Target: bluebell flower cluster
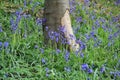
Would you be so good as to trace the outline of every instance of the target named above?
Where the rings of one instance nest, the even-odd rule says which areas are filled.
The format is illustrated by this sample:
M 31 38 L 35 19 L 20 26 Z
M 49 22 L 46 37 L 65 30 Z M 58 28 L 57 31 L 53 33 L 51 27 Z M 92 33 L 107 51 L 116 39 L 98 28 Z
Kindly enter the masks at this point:
M 93 69 L 89 68 L 88 64 L 82 64 L 81 66 L 81 70 L 86 71 L 90 74 L 93 73 Z

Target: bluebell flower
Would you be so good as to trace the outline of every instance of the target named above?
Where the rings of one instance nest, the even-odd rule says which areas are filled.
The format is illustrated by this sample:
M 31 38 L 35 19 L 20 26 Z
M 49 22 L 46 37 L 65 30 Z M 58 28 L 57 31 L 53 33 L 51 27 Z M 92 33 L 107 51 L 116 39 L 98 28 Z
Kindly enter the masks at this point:
M 69 59 L 70 54 L 67 50 L 64 57 L 67 62 Z
M 4 42 L 4 48 L 7 48 L 9 46 L 9 42 Z
M 120 5 L 120 0 L 116 0 L 115 5 Z
M 89 6 L 90 2 L 89 0 L 84 0 L 84 4 L 87 6 Z
M 105 67 L 104 66 L 100 68 L 100 72 L 102 73 L 105 72 Z
M 87 71 L 89 74 L 93 73 L 93 70 L 92 69 L 88 69 Z
M 3 43 L 1 42 L 0 42 L 0 46 L 1 48 Z
M 47 68 L 45 69 L 46 73 L 46 77 L 50 76 L 49 75 L 49 68 Z
M 78 23 L 82 22 L 82 17 L 77 17 L 76 20 L 77 24 Z
M 83 59 L 84 55 L 83 52 L 82 54 L 81 52 L 80 55 Z
M 89 68 L 88 64 L 82 64 L 81 67 L 81 69 L 85 71 L 89 69 Z
M 0 32 L 3 32 L 1 25 L 0 27 Z
M 64 70 L 68 72 L 72 71 L 71 70 L 70 67 L 64 67 Z
M 38 26 L 39 25 L 42 25 L 42 21 L 43 23 L 42 18 L 37 18 L 36 22 Z
M 38 47 L 38 45 L 35 45 L 34 48 L 37 49 Z
M 56 49 L 56 52 L 59 53 L 62 51 L 60 49 Z
M 48 26 L 47 27 L 46 25 L 45 30 L 48 31 Z
M 44 49 L 42 48 L 40 48 L 41 53 L 44 53 Z
M 90 35 L 86 34 L 85 33 L 86 39 L 86 40 L 90 40 Z
M 100 27 L 100 24 L 98 20 L 96 20 L 95 23 L 96 26 L 99 27 Z
M 46 62 L 44 58 L 43 57 L 41 61 L 43 65 L 44 64 L 46 63 Z
M 24 0 L 24 6 L 25 8 L 27 4 L 26 0 Z

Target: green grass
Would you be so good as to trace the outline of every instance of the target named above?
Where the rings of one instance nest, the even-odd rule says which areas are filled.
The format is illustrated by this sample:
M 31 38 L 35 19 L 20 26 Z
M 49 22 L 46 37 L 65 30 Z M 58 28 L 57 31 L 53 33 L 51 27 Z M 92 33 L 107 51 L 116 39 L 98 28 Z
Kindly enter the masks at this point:
M 119 16 L 120 14 L 119 10 L 120 10 L 119 6 L 114 5 L 114 1 L 109 2 L 101 0 L 96 6 L 92 6 L 92 2 L 90 7 L 84 6 L 84 4 L 82 3 L 74 5 L 76 8 L 73 13 L 71 13 L 72 24 L 76 37 L 81 40 L 83 44 L 82 46 L 86 48 L 77 54 L 75 52 L 71 52 L 69 56 L 69 60 L 67 62 L 65 59 L 66 52 L 64 49 L 59 53 L 54 49 L 50 46 L 46 49 L 43 43 L 44 42 L 42 29 L 42 25 L 37 25 L 36 22 L 36 18 L 39 17 L 39 12 L 44 6 L 43 2 L 45 1 L 43 0 L 35 0 L 30 4 L 28 4 L 25 8 L 22 0 L 16 1 L 17 0 L 6 1 L 8 0 L 4 1 L 0 1 L 0 25 L 2 29 L 2 32 L 0 32 L 0 42 L 2 42 L 2 45 L 0 45 L 0 80 L 90 80 L 119 80 L 120 78 L 120 18 L 117 22 L 112 21 L 112 17 Z M 15 12 L 20 10 L 21 8 L 23 13 L 28 11 L 28 12 L 31 16 L 27 18 L 26 18 L 22 16 L 21 20 L 19 21 L 17 30 L 14 33 L 11 29 L 10 21 L 12 18 L 16 20 Z M 82 70 L 82 65 L 84 64 L 88 64 L 89 68 L 93 70 L 92 74 L 87 72 L 87 71 Z M 31 11 L 33 7 L 36 2 L 40 2 L 35 8 L 34 12 Z M 82 22 L 76 22 L 76 18 L 79 18 L 77 17 L 82 17 Z M 5 49 L 4 45 L 5 41 L 6 42 L 10 43 L 9 44 Z M 100 72 L 100 70 L 103 66 L 105 69 L 103 73 Z M 86 40 L 86 35 L 91 38 L 90 39 Z M 112 35 L 112 39 L 108 39 L 110 35 Z M 98 6 L 102 4 L 102 8 Z M 119 27 L 115 27 L 118 23 Z M 92 17 L 96 17 L 94 19 L 90 18 Z M 105 20 L 102 22 L 101 18 Z M 99 24 L 95 22 L 98 20 Z M 114 34 L 118 31 L 117 35 Z M 109 43 L 112 45 L 108 46 L 108 44 Z M 29 0 L 27 0 L 28 2 L 26 3 L 29 3 Z M 112 14 L 109 13 L 112 12 Z M 95 27 L 95 29 L 92 28 Z

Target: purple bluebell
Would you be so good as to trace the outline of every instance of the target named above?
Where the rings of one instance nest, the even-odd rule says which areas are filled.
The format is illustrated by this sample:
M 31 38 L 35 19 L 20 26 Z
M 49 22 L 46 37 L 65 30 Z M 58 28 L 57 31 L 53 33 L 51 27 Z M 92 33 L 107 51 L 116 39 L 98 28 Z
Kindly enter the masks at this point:
M 0 43 L 0 47 L 2 47 L 3 43 L 1 41 Z
M 0 27 L 0 32 L 3 32 L 1 25 Z
M 28 1 L 24 0 L 24 7 L 26 7 L 27 3 L 27 2 Z
M 45 28 L 45 29 L 47 32 L 49 28 L 48 27 L 47 25 Z
M 81 69 L 85 71 L 89 69 L 89 68 L 88 64 L 82 64 L 81 67 Z
M 82 53 L 80 53 L 80 57 L 82 57 L 83 59 L 84 55 L 83 53 Z
M 59 33 L 65 33 L 66 31 L 65 26 L 61 26 L 57 29 L 61 32 Z
M 100 72 L 102 73 L 105 72 L 105 67 L 104 66 L 100 68 Z
M 70 67 L 64 67 L 64 70 L 68 72 L 72 71 L 71 70 Z
M 36 49 L 40 46 L 37 45 L 35 45 L 34 48 Z
M 69 59 L 70 54 L 67 50 L 64 57 L 67 62 Z
M 100 24 L 98 20 L 96 20 L 94 24 L 98 27 L 100 27 Z
M 44 53 L 44 49 L 42 48 L 40 48 L 41 53 Z
M 92 69 L 88 69 L 87 71 L 89 74 L 93 73 L 93 70 Z
M 43 65 L 44 64 L 46 63 L 46 62 L 44 58 L 43 57 L 41 61 Z
M 53 31 L 49 31 L 48 34 L 49 38 L 52 40 L 54 40 L 55 36 L 54 37 L 54 32 Z
M 85 33 L 86 39 L 86 40 L 90 40 L 90 35 L 86 34 Z
M 115 37 L 116 37 L 120 35 L 120 30 L 119 30 L 112 35 Z
M 89 6 L 90 2 L 89 0 L 84 0 L 84 4 L 87 6 Z
M 49 68 L 45 68 L 46 73 L 46 77 L 50 76 L 49 75 Z
M 9 46 L 9 42 L 4 42 L 4 48 L 7 48 Z
M 62 51 L 60 49 L 56 49 L 57 54 L 58 54 Z
M 115 5 L 120 5 L 120 0 L 116 0 Z
M 37 18 L 36 23 L 38 25 L 42 25 L 42 21 L 43 23 L 42 18 Z
M 81 16 L 76 18 L 76 22 L 78 23 L 82 22 L 82 17 Z

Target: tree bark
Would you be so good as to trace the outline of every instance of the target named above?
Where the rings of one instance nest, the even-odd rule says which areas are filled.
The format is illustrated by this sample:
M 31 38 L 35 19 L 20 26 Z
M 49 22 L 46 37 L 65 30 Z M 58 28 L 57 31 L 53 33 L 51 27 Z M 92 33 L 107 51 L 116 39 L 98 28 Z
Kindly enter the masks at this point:
M 53 47 L 60 48 L 60 45 L 64 45 L 66 47 L 67 45 L 69 50 L 73 49 L 71 50 L 76 50 L 80 47 L 79 46 L 76 42 L 76 39 L 73 32 L 71 25 L 71 23 L 69 11 L 69 0 L 45 0 L 44 14 L 43 27 L 43 32 L 45 44 L 49 45 L 47 44 L 49 44 L 53 46 Z

